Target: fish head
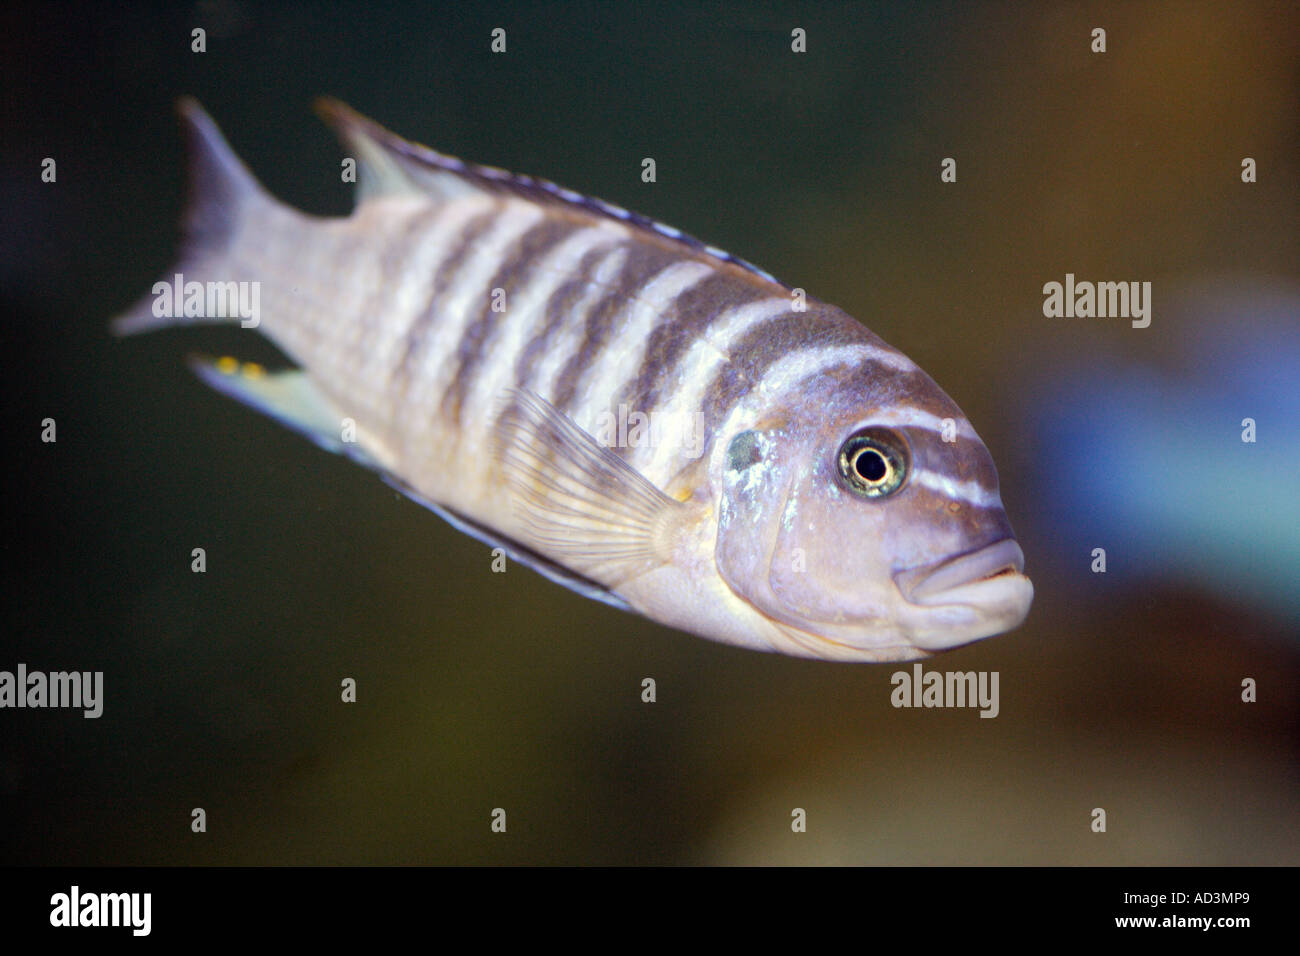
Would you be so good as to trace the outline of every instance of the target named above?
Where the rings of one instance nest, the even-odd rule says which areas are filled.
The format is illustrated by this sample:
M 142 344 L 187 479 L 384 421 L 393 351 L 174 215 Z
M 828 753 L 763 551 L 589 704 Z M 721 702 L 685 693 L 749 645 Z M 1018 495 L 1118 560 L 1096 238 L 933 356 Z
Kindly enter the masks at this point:
M 720 574 L 734 592 L 773 622 L 777 649 L 802 656 L 856 660 L 903 660 L 919 658 L 1014 628 L 1027 616 L 1034 589 L 1023 572 L 1024 560 L 1001 502 L 993 458 L 958 408 L 929 377 L 917 370 L 889 389 L 862 376 L 812 383 L 794 399 L 767 410 L 738 433 L 724 437 L 716 559 Z

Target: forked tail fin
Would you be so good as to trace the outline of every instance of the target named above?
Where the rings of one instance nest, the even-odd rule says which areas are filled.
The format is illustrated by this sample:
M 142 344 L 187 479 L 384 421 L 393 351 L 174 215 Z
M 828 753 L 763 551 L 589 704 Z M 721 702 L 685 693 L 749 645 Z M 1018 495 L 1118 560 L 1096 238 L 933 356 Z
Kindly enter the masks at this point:
M 119 336 L 182 323 L 237 321 L 248 318 L 234 305 L 247 305 L 247 284 L 254 279 L 236 255 L 241 237 L 256 229 L 258 220 L 277 205 L 235 154 L 210 116 L 193 97 L 180 98 L 177 107 L 185 132 L 190 159 L 189 200 L 182 222 L 184 236 L 180 255 L 167 276 L 155 286 L 155 290 L 113 321 L 112 329 Z M 201 309 L 195 297 L 203 286 Z

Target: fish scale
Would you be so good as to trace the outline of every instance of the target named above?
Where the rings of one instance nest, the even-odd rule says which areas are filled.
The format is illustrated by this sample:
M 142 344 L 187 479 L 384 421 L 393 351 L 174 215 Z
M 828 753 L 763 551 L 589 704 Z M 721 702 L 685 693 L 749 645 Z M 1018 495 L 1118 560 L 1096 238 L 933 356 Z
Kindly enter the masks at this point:
M 328 450 L 348 455 L 451 523 L 581 594 L 715 640 L 794 655 L 860 661 L 914 659 L 1014 627 L 1027 612 L 1033 592 L 1003 509 L 991 456 L 955 403 L 907 357 L 835 307 L 795 293 L 763 270 L 653 220 L 542 180 L 468 163 L 407 142 L 332 100 L 320 105 L 358 164 L 358 204 L 347 219 L 319 219 L 290 210 L 261 189 L 196 102 L 181 102 L 193 159 L 194 190 L 178 273 L 186 275 L 184 310 L 167 312 L 157 292 L 116 321 L 120 333 L 237 316 L 190 312 L 189 300 L 209 283 L 256 282 L 263 293 L 259 327 L 297 366 L 267 374 L 232 360 L 195 363 L 204 382 L 277 418 Z
M 539 343 L 550 327 L 563 319 L 557 314 L 562 285 L 582 268 L 581 262 L 593 251 L 606 250 L 626 242 L 627 234 L 621 227 L 603 224 L 573 228 L 560 239 L 536 251 L 533 261 L 518 264 L 516 283 L 505 286 L 506 312 L 492 327 L 492 334 L 481 341 L 473 364 L 462 369 L 465 396 L 459 421 L 464 429 L 486 433 L 494 426 L 500 396 L 509 388 L 521 386 L 530 378 L 540 353 L 530 347 Z M 532 363 L 524 357 L 532 352 Z

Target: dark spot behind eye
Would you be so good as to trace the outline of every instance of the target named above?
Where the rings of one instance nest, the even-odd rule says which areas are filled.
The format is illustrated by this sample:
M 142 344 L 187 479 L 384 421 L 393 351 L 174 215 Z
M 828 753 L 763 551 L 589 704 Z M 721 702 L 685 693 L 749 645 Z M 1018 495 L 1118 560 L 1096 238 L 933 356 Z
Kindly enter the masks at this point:
M 762 454 L 759 445 L 759 436 L 755 431 L 750 430 L 739 433 L 729 443 L 727 452 L 729 469 L 736 471 L 742 471 L 762 461 Z

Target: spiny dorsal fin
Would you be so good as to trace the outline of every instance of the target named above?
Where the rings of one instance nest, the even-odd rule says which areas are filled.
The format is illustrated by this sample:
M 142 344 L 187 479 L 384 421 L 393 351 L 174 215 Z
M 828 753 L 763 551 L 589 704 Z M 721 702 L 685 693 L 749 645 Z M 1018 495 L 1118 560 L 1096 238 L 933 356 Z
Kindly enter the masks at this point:
M 568 207 L 596 217 L 612 219 L 654 235 L 660 241 L 680 246 L 686 255 L 707 257 L 736 266 L 764 280 L 788 287 L 765 271 L 744 260 L 646 216 L 560 186 L 548 180 L 467 162 L 405 139 L 333 98 L 323 97 L 316 101 L 316 110 L 337 133 L 346 146 L 358 155 L 360 199 L 417 191 L 445 201 L 470 191 L 513 194 L 542 205 Z
M 459 161 L 411 144 L 337 100 L 324 96 L 316 101 L 316 110 L 336 132 L 344 145 L 354 153 L 358 166 L 358 202 L 381 196 L 416 192 L 446 201 L 476 190 L 475 184 L 458 169 Z

